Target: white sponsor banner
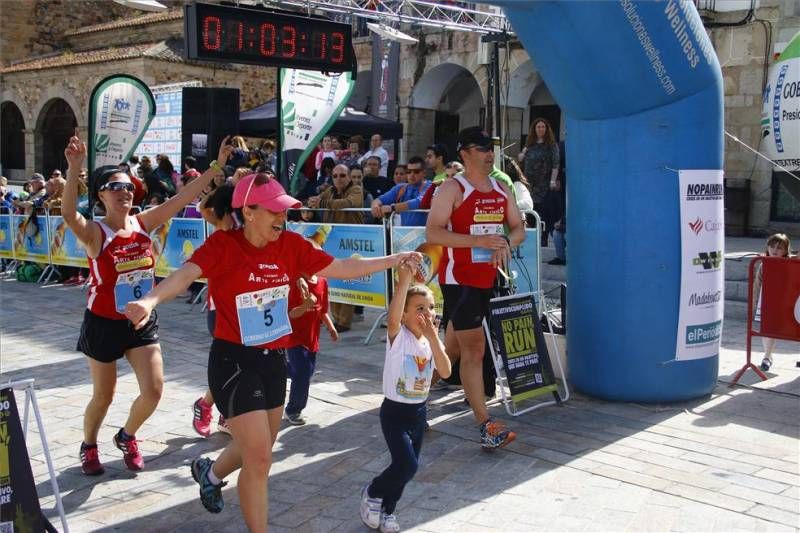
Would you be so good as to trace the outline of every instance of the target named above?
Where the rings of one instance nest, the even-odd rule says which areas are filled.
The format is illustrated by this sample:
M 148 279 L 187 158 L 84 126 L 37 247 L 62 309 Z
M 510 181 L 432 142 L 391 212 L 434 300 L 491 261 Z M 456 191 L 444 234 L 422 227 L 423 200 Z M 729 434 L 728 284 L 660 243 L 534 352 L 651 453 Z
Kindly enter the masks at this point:
M 298 185 L 296 176 L 306 159 L 340 115 L 354 87 L 350 72 L 330 74 L 310 70 L 292 69 L 281 69 L 281 108 L 279 113 L 282 157 L 281 172 L 281 181 L 285 188 L 290 184 Z
M 103 79 L 93 90 L 90 101 L 89 116 L 90 137 L 89 156 L 89 167 L 90 171 L 106 165 L 116 165 L 127 160 L 137 147 L 155 114 L 155 102 L 152 94 L 146 85 L 138 79 L 129 75 L 116 75 Z
M 681 170 L 679 174 L 681 234 L 681 283 L 676 354 L 677 361 L 710 357 L 718 355 L 722 330 L 724 307 L 724 191 L 722 170 Z
M 794 39 L 798 44 L 787 49 L 770 69 L 767 86 L 764 91 L 761 124 L 764 151 L 768 157 L 778 164 L 791 171 L 800 171 L 800 57 L 796 54 L 800 46 L 800 33 Z
M 137 151 L 138 156 L 149 156 L 154 162 L 156 154 L 166 154 L 178 172 L 182 172 L 182 91 L 184 87 L 201 87 L 203 82 L 197 81 L 184 82 L 150 87 L 154 96 L 156 105 L 156 116 L 145 133 Z

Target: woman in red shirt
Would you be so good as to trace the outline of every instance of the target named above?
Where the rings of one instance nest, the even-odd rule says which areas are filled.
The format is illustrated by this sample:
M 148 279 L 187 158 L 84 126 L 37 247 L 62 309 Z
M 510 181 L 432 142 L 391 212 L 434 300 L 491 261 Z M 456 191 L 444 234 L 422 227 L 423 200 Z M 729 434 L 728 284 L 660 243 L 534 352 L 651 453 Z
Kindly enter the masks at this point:
M 95 170 L 91 193 L 103 204 L 106 214 L 100 221 L 89 221 L 76 211 L 79 174 L 87 153 L 86 145 L 74 135 L 64 152 L 69 165 L 62 203 L 62 218 L 87 251 L 91 275 L 88 300 L 77 348 L 87 355 L 93 384 L 93 394 L 84 414 L 84 439 L 80 451 L 82 470 L 86 475 L 99 475 L 105 471 L 98 457 L 97 442 L 98 432 L 113 398 L 117 374 L 117 360 L 125 356 L 133 369 L 141 392 L 133 403 L 127 420 L 114 437 L 113 442 L 123 453 L 127 468 L 134 471 L 142 470 L 145 466 L 134 434 L 154 411 L 160 399 L 163 387 L 163 367 L 156 314 L 134 329 L 123 313 L 127 303 L 140 297 L 153 289 L 155 260 L 149 233 L 173 217 L 205 187 L 220 170 L 210 170 L 166 203 L 135 216 L 129 214 L 132 207 L 135 187 L 128 174 L 116 167 L 105 167 Z M 220 161 L 226 161 L 231 149 L 223 144 L 219 152 Z
M 128 304 L 126 314 L 136 328 L 145 327 L 155 305 L 174 298 L 200 277 L 206 277 L 217 311 L 214 337 L 209 356 L 209 385 L 218 408 L 227 419 L 234 440 L 215 461 L 202 457 L 192 462 L 192 474 L 200 486 L 201 501 L 209 512 L 219 513 L 223 507 L 221 488 L 225 476 L 240 468 L 238 487 L 241 509 L 249 531 L 267 531 L 267 479 L 272 459 L 271 450 L 280 426 L 286 387 L 286 366 L 285 349 L 292 344 L 292 329 L 289 319 L 289 289 L 303 273 L 341 279 L 361 277 L 407 263 L 416 269 L 421 259 L 420 253 L 412 252 L 377 258 L 335 259 L 298 234 L 284 231 L 287 209 L 300 207 L 301 203 L 287 195 L 272 173 L 260 173 L 246 176 L 236 186 L 232 204 L 239 212 L 243 228 L 227 231 L 215 231 L 181 268 L 172 274 L 144 298 Z

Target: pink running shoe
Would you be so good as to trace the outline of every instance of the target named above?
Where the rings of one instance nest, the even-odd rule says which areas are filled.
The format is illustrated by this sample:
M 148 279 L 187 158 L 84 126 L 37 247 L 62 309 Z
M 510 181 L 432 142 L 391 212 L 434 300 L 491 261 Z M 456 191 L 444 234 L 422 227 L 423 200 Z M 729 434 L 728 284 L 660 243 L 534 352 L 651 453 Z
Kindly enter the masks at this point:
M 82 472 L 86 475 L 93 476 L 104 474 L 104 468 L 99 459 L 97 445 L 90 445 L 82 444 L 80 450 L 79 456 L 80 456 Z
M 119 431 L 118 433 L 114 435 L 113 441 L 117 448 L 123 451 L 124 461 L 127 468 L 132 471 L 140 471 L 144 469 L 144 463 L 143 458 L 138 449 L 138 443 L 134 435 L 127 439 L 122 439 Z
M 218 430 L 226 434 L 231 435 L 231 431 L 225 419 L 222 415 L 220 415 L 218 421 Z
M 206 403 L 201 396 L 193 405 L 193 420 L 192 424 L 195 431 L 200 435 L 207 438 L 211 434 L 212 412 L 212 406 Z

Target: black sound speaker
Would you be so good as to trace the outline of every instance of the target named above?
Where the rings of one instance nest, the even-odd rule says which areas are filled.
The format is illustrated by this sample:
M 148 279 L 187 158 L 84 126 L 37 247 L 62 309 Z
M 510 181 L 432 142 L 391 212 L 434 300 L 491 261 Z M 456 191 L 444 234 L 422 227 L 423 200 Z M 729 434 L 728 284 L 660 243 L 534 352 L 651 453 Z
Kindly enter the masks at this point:
M 197 169 L 203 171 L 207 169 L 210 161 L 216 158 L 221 140 L 227 135 L 235 135 L 239 132 L 240 89 L 187 87 L 183 89 L 182 126 L 182 159 L 188 156 L 194 156 L 197 161 Z

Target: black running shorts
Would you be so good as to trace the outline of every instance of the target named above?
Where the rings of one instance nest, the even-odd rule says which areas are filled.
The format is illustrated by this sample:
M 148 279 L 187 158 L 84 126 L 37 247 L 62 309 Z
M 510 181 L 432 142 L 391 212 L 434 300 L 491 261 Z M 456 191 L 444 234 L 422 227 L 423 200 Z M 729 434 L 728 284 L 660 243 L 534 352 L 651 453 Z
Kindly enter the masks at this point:
M 218 410 L 227 419 L 252 411 L 273 409 L 283 406 L 286 392 L 287 374 L 285 350 L 266 350 L 245 346 L 214 338 L 212 343 L 208 363 L 208 376 L 209 386 Z
M 478 328 L 482 327 L 482 321 L 489 316 L 489 303 L 493 295 L 493 288 L 486 289 L 454 284 L 443 284 L 441 288 L 443 299 L 443 323 L 453 322 L 453 329 L 458 331 Z
M 76 349 L 91 358 L 100 362 L 109 363 L 122 358 L 129 349 L 159 343 L 158 328 L 158 314 L 153 310 L 147 323 L 140 330 L 135 330 L 132 323 L 126 319 L 111 319 L 100 316 L 86 309 Z

